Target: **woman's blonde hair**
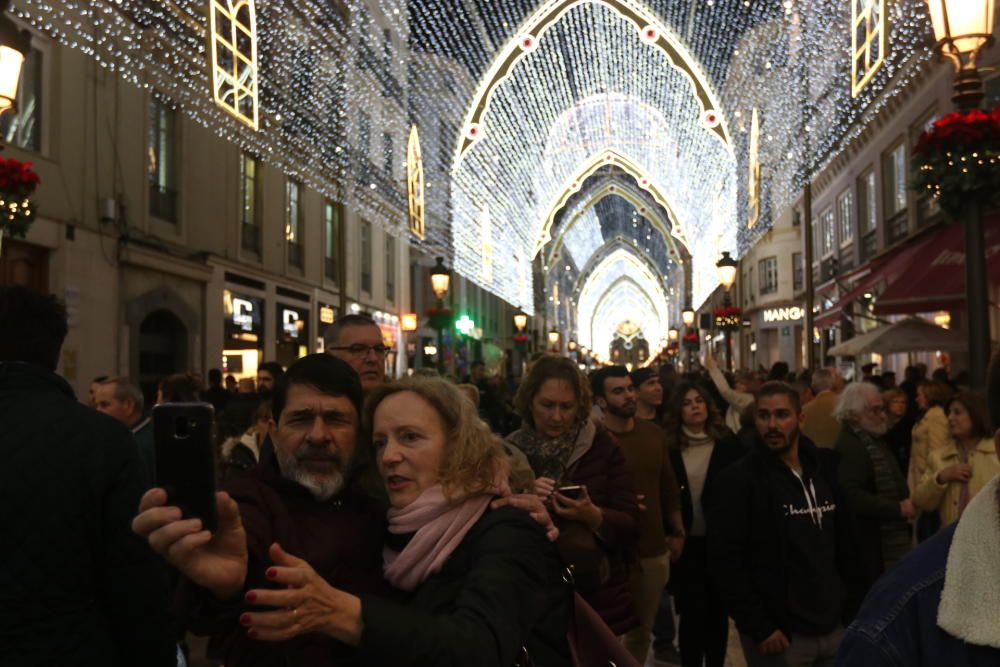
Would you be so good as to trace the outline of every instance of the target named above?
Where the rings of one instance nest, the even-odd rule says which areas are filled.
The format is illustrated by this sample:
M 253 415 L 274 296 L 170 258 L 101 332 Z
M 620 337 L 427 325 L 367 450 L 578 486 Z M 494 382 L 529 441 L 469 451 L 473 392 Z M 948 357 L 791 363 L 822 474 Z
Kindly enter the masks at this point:
M 481 419 L 471 400 L 455 385 L 441 378 L 413 376 L 378 386 L 367 398 L 364 409 L 365 428 L 369 434 L 373 433 L 374 413 L 381 402 L 390 396 L 404 392 L 412 392 L 432 406 L 442 421 L 446 434 L 446 448 L 437 476 L 447 499 L 452 500 L 485 492 L 494 487 L 498 475 L 507 469 L 506 460 L 499 440 Z
M 535 426 L 533 418 L 532 407 L 533 400 L 545 382 L 551 379 L 567 381 L 573 389 L 577 402 L 577 413 L 575 422 L 579 425 L 589 420 L 592 407 L 592 395 L 590 384 L 575 362 L 569 358 L 551 354 L 546 354 L 534 362 L 527 376 L 523 378 L 514 398 L 514 409 L 530 426 Z

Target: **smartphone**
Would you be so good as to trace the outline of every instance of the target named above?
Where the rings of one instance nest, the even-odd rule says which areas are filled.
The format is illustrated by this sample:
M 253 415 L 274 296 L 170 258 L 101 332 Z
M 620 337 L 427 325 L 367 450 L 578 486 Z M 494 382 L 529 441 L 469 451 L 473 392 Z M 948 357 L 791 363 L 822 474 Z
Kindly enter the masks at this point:
M 558 493 L 570 499 L 576 500 L 581 499 L 583 487 L 580 485 L 571 485 L 557 488 Z
M 215 532 L 217 525 L 215 490 L 215 468 L 213 438 L 214 407 L 207 403 L 164 403 L 153 408 L 156 486 L 167 490 L 168 504 L 180 507 L 185 519 L 198 518 L 202 520 L 204 529 Z

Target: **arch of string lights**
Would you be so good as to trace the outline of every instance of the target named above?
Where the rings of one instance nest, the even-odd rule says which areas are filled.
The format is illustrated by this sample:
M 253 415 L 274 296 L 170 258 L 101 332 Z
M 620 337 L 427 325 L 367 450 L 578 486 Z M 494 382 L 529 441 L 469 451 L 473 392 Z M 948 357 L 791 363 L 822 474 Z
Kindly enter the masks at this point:
M 657 336 L 669 328 L 670 299 L 657 274 L 652 271 L 649 263 L 641 259 L 633 248 L 616 247 L 599 260 L 583 281 L 576 303 L 579 342 L 583 345 L 601 352 L 608 350 L 618 325 L 627 320 L 636 321 L 647 337 Z M 622 291 L 619 298 L 606 298 L 615 286 Z M 642 309 L 637 311 L 636 306 L 641 304 Z

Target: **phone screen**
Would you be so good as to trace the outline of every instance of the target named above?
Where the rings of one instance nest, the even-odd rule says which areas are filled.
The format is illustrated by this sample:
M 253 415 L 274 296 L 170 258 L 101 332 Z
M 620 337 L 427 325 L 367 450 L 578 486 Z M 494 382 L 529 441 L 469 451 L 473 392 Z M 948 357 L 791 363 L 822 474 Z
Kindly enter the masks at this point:
M 155 443 L 156 486 L 165 489 L 168 495 L 168 504 L 180 507 L 185 519 L 200 518 L 205 529 L 215 532 L 217 525 L 215 494 L 215 469 L 213 439 L 214 408 L 208 403 L 168 403 L 156 406 L 153 411 L 153 420 Z
M 570 499 L 578 500 L 582 494 L 582 487 L 578 485 L 574 485 L 572 486 L 565 486 L 557 489 L 558 493 Z

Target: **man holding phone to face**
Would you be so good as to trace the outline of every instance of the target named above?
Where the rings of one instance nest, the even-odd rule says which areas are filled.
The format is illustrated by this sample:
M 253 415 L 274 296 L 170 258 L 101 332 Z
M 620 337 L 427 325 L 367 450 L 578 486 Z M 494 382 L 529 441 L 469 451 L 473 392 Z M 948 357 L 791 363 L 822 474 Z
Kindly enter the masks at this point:
M 670 560 L 680 557 L 685 537 L 681 512 L 680 493 L 667 450 L 666 434 L 652 422 L 636 418 L 637 402 L 632 380 L 627 369 L 622 366 L 608 366 L 595 371 L 591 376 L 592 389 L 595 401 L 603 413 L 602 423 L 614 436 L 625 457 L 627 465 L 636 481 L 638 492 L 644 497 L 646 508 L 640 517 L 640 535 L 636 550 L 637 562 L 631 573 L 630 584 L 641 626 L 626 634 L 625 645 L 640 664 L 644 664 L 649 648 L 653 621 L 659 606 L 662 592 L 669 578 Z

